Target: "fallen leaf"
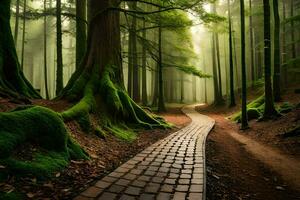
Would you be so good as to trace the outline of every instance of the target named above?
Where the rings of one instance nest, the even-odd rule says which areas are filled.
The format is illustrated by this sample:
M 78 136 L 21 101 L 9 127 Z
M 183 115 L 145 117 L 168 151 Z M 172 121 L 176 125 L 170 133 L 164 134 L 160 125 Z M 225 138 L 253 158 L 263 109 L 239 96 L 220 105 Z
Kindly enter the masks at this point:
M 276 189 L 279 190 L 284 191 L 285 189 L 284 188 L 280 186 L 276 186 Z
M 32 193 L 28 193 L 25 195 L 29 198 L 32 198 L 36 195 Z

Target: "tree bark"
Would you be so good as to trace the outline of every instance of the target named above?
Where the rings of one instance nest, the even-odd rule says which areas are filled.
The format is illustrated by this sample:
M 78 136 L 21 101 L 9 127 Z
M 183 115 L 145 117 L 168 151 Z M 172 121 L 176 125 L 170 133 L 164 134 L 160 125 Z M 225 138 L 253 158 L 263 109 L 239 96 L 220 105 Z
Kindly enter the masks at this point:
M 273 0 L 273 4 L 274 22 L 274 66 L 273 84 L 274 94 L 274 100 L 276 101 L 280 101 L 281 99 L 281 64 L 280 57 L 281 59 L 280 48 L 280 19 L 278 7 L 278 0 Z
M 147 105 L 148 104 L 147 91 L 147 53 L 145 44 L 142 44 L 142 101 L 143 105 Z M 143 30 L 142 35 L 142 36 L 145 40 L 147 37 L 147 31 L 145 30 Z M 147 27 L 146 26 L 145 23 L 146 25 L 145 19 L 143 22 L 143 28 Z
M 56 5 L 56 29 L 57 33 L 56 34 L 57 38 L 56 38 L 57 56 L 57 61 L 56 78 L 56 95 L 59 95 L 63 88 L 63 67 L 62 48 L 62 30 L 61 11 L 61 0 L 57 0 Z
M 24 67 L 24 61 L 25 47 L 25 43 L 26 27 L 26 16 L 27 4 L 27 0 L 24 0 L 23 9 L 23 25 L 22 29 L 23 27 L 22 36 L 22 44 L 21 59 L 21 68 L 23 71 Z
M 254 39 L 253 32 L 254 34 L 253 24 L 252 7 L 252 0 L 249 0 L 249 7 L 250 11 L 249 16 L 250 35 L 250 48 L 251 60 L 250 58 L 251 64 L 251 83 L 253 88 L 255 81 L 255 64 L 254 59 L 255 61 L 254 56 Z
M 76 68 L 77 70 L 80 65 L 80 61 L 81 62 L 84 56 L 86 50 L 87 36 L 87 25 L 86 23 L 87 19 L 87 15 L 86 11 L 87 9 L 87 5 L 86 0 L 76 0 Z
M 246 61 L 245 42 L 245 23 L 244 4 L 244 0 L 240 0 L 240 9 L 241 27 L 241 58 L 242 76 L 242 110 L 241 125 L 241 129 L 243 130 L 248 128 L 247 109 L 247 87 L 246 80 L 247 82 L 246 69 Z
M 230 102 L 229 106 L 232 107 L 236 105 L 235 100 L 234 82 L 234 71 L 233 54 L 232 36 L 232 24 L 230 2 L 230 0 L 228 0 L 228 10 L 229 28 L 229 54 L 230 72 Z
M 47 58 L 47 17 L 45 14 L 44 19 L 44 39 L 43 37 L 44 41 L 44 79 L 45 89 L 46 99 L 49 99 L 48 84 L 48 75 Z M 47 0 L 44 0 L 44 12 L 46 12 L 46 6 Z
M 147 113 L 134 102 L 128 95 L 125 90 L 123 79 L 123 74 L 121 52 L 120 27 L 120 15 L 118 11 L 108 9 L 111 7 L 117 7 L 121 4 L 119 0 L 91 0 L 91 20 L 88 35 L 87 51 L 81 65 L 72 76 L 67 85 L 64 89 L 59 98 L 64 98 L 73 101 L 79 101 L 70 109 L 61 114 L 65 120 L 70 120 L 84 115 L 93 112 L 101 113 L 103 125 L 106 129 L 117 134 L 122 134 L 119 129 L 113 128 L 118 124 L 122 123 L 122 121 L 126 121 L 150 128 L 155 126 L 162 127 L 169 127 L 166 123 L 157 118 L 153 115 Z
M 275 109 L 273 98 L 273 93 L 271 77 L 271 37 L 270 28 L 271 30 L 270 23 L 270 5 L 269 0 L 263 0 L 264 16 L 264 65 L 265 85 L 265 106 L 263 116 L 264 119 L 268 119 L 272 118 L 277 115 L 277 111 Z

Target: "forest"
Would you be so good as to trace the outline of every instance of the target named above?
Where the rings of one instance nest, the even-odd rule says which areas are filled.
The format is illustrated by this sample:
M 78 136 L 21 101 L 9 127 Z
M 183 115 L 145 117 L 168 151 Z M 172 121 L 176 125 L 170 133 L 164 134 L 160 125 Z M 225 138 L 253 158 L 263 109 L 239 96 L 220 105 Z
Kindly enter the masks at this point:
M 61 200 L 115 199 L 142 200 L 152 199 L 163 200 L 176 199 L 197 200 L 228 200 L 285 200 L 300 199 L 300 0 L 0 0 L 0 200 L 46 199 Z

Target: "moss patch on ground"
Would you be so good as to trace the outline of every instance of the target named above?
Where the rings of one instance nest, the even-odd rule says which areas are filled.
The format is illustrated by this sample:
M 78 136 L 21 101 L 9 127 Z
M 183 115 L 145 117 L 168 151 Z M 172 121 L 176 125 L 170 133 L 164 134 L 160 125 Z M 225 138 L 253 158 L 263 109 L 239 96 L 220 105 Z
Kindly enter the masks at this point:
M 2 176 L 6 176 L 2 174 L 32 175 L 40 178 L 51 176 L 54 172 L 66 167 L 71 159 L 88 159 L 87 155 L 75 141 L 71 138 L 66 129 L 60 114 L 46 108 L 38 106 L 27 106 L 25 107 L 20 107 L 12 111 L 5 113 L 0 113 L 0 164 L 5 167 L 0 173 Z M 34 154 L 31 159 L 27 160 L 22 158 L 16 157 L 13 153 L 16 148 L 27 143 L 34 144 L 40 151 Z

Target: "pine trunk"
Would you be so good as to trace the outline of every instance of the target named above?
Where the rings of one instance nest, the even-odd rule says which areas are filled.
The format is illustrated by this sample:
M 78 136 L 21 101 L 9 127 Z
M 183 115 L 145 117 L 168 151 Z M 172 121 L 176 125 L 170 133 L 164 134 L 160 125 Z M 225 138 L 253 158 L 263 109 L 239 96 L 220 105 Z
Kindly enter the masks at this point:
M 263 0 L 264 16 L 264 65 L 265 85 L 265 107 L 263 115 L 264 120 L 265 119 L 269 119 L 274 117 L 277 113 L 275 109 L 273 98 L 273 91 L 271 77 L 271 36 L 270 17 L 270 5 L 269 0 Z
M 274 57 L 274 68 L 273 83 L 274 95 L 274 99 L 276 102 L 281 100 L 281 64 L 280 57 L 281 59 L 280 48 L 280 19 L 278 7 L 278 0 L 273 0 L 273 4 L 274 22 L 274 54 L 273 59 Z
M 236 105 L 235 100 L 234 81 L 234 71 L 233 54 L 232 36 L 232 24 L 230 2 L 230 0 L 228 0 L 228 9 L 229 29 L 229 54 L 230 72 L 230 103 L 230 107 L 232 107 Z
M 57 95 L 62 91 L 63 87 L 63 67 L 62 48 L 62 30 L 61 11 L 61 0 L 57 0 L 56 9 L 56 18 L 57 18 L 56 22 L 56 26 L 57 36 L 56 40 L 57 54 L 57 61 L 56 78 L 56 95 Z
M 246 61 L 245 42 L 245 21 L 244 4 L 244 0 L 240 0 L 240 8 L 241 26 L 241 58 L 242 76 L 242 112 L 241 125 L 241 129 L 243 130 L 248 128 L 247 109 L 247 87 L 246 80 L 247 82 L 246 69 Z

